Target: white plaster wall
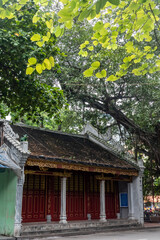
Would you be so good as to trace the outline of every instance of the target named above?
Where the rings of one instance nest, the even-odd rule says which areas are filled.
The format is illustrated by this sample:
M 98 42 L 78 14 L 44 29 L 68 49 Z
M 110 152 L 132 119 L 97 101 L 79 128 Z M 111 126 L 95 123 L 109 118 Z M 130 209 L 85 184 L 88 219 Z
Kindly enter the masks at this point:
M 142 177 L 140 176 L 136 177 L 134 177 L 133 180 L 133 204 L 134 214 L 134 218 L 138 220 L 139 223 L 143 225 L 144 224 L 143 207 L 143 194 L 142 190 L 143 192 L 142 183 Z

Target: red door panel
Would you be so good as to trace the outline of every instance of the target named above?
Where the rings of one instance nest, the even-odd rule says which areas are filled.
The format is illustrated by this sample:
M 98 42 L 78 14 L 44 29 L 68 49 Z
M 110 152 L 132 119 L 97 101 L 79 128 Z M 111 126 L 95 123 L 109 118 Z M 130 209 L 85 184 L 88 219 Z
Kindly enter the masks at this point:
M 67 179 L 67 189 L 66 204 L 67 220 L 81 220 L 85 219 L 84 208 L 84 176 L 85 175 L 76 173 L 71 176 L 71 177 Z
M 116 200 L 115 202 L 116 196 L 116 183 L 112 181 L 106 181 L 105 188 L 105 197 L 106 213 L 106 217 L 107 219 L 111 219 L 116 218 Z
M 48 179 L 48 188 L 47 207 L 47 214 L 51 215 L 52 221 L 59 221 L 60 217 L 60 200 L 61 202 L 60 195 L 60 177 L 55 177 L 49 176 Z
M 85 181 L 86 179 L 86 214 L 91 214 L 91 219 L 99 219 L 100 213 L 100 196 L 99 187 L 99 183 L 94 176 L 95 175 L 87 175 Z
M 23 222 L 32 222 L 45 221 L 45 184 L 46 180 L 45 176 L 31 175 L 26 175 L 25 180 L 24 188 L 23 193 L 22 212 L 22 216 Z

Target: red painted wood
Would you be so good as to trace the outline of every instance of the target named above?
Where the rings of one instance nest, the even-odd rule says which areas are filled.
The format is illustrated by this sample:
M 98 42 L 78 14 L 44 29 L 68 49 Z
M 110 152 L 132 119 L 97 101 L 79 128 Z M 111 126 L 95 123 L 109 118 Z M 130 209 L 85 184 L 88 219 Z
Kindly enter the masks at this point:
M 111 219 L 116 218 L 115 207 L 115 194 L 113 193 L 106 193 L 106 202 L 105 200 L 106 208 L 106 217 L 107 219 Z
M 105 188 L 105 198 L 106 214 L 106 218 L 108 219 L 112 219 L 116 218 L 116 196 L 118 193 L 118 185 L 114 182 L 110 181 L 106 181 Z
M 66 206 L 67 220 L 83 220 L 85 219 L 84 208 L 84 178 L 83 174 L 75 174 L 71 176 L 73 177 L 68 178 L 67 183 L 67 191 L 66 202 Z
M 60 217 L 60 204 L 61 200 L 60 195 L 60 177 L 56 177 L 50 176 L 48 178 L 48 187 L 47 207 L 47 214 L 51 215 L 52 221 L 59 221 Z
M 34 222 L 45 221 L 45 176 L 27 175 L 26 174 L 24 188 L 23 193 L 22 212 L 22 221 L 25 222 Z
M 60 205 L 61 201 L 60 192 L 60 177 L 30 175 L 26 175 L 25 185 L 24 186 L 23 203 L 22 212 L 23 222 L 33 222 L 46 221 L 46 215 L 50 214 L 52 218 L 52 221 L 59 221 L 60 217 Z M 91 219 L 99 219 L 100 213 L 100 182 L 95 178 L 94 174 L 87 174 L 76 172 L 71 177 L 67 179 L 67 191 L 66 200 L 67 220 L 83 220 L 87 219 L 87 214 L 91 214 Z M 106 181 L 105 187 L 106 197 L 105 195 L 106 211 L 106 216 L 109 220 L 111 218 L 116 218 L 116 213 L 119 212 L 119 202 L 118 183 Z
M 118 182 L 115 182 L 115 194 L 116 208 L 116 213 L 120 213 L 120 209 L 119 198 L 119 193 L 118 186 Z
M 99 181 L 96 180 L 94 176 L 95 175 L 87 175 L 85 181 L 86 179 L 86 214 L 91 214 L 91 219 L 99 219 L 100 213 L 100 198 L 99 185 Z

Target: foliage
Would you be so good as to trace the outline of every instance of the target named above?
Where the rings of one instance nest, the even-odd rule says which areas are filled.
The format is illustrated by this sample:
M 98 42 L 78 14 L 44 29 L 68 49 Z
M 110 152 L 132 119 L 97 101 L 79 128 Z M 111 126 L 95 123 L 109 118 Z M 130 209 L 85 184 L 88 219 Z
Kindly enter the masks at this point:
M 29 64 L 31 65 L 35 57 L 39 59 L 39 60 L 44 59 L 45 56 L 50 54 L 55 55 L 59 53 L 59 49 L 55 46 L 56 38 L 53 36 L 51 37 L 49 42 L 43 48 L 43 49 L 36 45 L 32 45 L 32 41 L 30 39 L 34 32 L 45 33 L 47 30 L 45 24 L 42 22 L 37 23 L 36 25 L 32 23 L 32 18 L 37 10 L 38 8 L 33 4 L 29 4 L 17 12 L 14 18 L 10 19 L 0 19 L 0 23 L 1 27 L 0 32 L 0 85 L 1 103 L 5 103 L 8 108 L 8 111 L 12 112 L 16 112 L 15 119 L 26 114 L 28 118 L 36 119 L 36 117 L 41 115 L 45 111 L 50 117 L 62 107 L 64 103 L 63 92 L 59 89 L 57 87 L 53 87 L 46 84 L 45 81 L 40 81 L 37 74 L 33 72 L 32 76 L 27 76 L 26 73 L 27 61 L 29 57 Z M 1 117 L 3 117 L 8 113 L 5 111 L 1 111 Z M 58 69 L 55 65 L 55 70 Z
M 147 161 L 144 161 L 145 170 L 144 171 L 143 186 L 143 190 L 144 196 L 159 196 L 160 194 L 160 183 L 159 170 L 154 162 L 150 159 L 146 160 Z
M 31 78 L 37 72 L 43 76 L 36 79 L 45 82 L 43 77 L 47 69 L 54 73 L 55 78 L 60 81 L 63 90 L 65 90 L 65 94 L 72 104 L 76 102 L 79 107 L 83 106 L 84 112 L 88 114 L 83 116 L 83 120 L 87 121 L 87 116 L 91 117 L 92 113 L 96 114 L 98 121 L 94 119 L 93 123 L 100 126 L 102 132 L 104 124 L 108 121 L 109 124 L 116 125 L 116 131 L 132 139 L 138 151 L 142 151 L 146 154 L 151 154 L 153 159 L 160 163 L 160 154 L 159 125 L 158 118 L 159 106 L 158 102 L 159 96 L 159 80 L 156 72 L 160 70 L 159 48 L 160 50 L 159 33 L 159 2 L 151 0 L 132 0 L 128 1 L 112 0 L 81 0 L 77 1 L 73 0 L 60 0 L 61 6 L 57 16 L 54 12 L 52 7 L 50 12 L 48 5 L 52 2 L 43 0 L 33 0 L 33 2 L 38 8 L 31 18 L 34 26 L 44 26 L 44 30 L 39 31 L 33 27 L 33 31 L 28 40 L 33 42 L 27 45 L 33 48 L 27 55 L 28 67 L 26 72 Z M 92 29 L 80 44 L 79 55 L 77 53 L 77 49 L 67 49 L 65 61 L 58 57 L 65 57 L 57 53 L 51 54 L 50 49 L 54 44 L 54 39 L 58 38 L 61 39 L 66 29 L 73 30 L 76 23 L 80 23 L 85 20 L 91 23 Z M 23 16 L 22 8 L 31 1 L 26 0 L 14 1 L 6 1 L 1 2 L 0 17 L 5 21 L 14 21 L 16 14 L 20 12 Z M 55 63 L 60 61 L 64 63 L 62 69 L 55 68 Z M 41 114 L 42 109 L 34 109 L 34 112 Z M 62 43 L 60 46 L 63 51 L 66 46 Z M 37 87 L 37 81 L 33 80 L 32 83 L 36 83 L 35 90 Z M 35 50 L 38 46 L 38 55 Z M 53 83 L 51 75 L 49 80 Z M 39 100 L 39 94 L 35 97 Z M 12 34 L 14 40 L 14 34 Z
M 112 133 L 119 135 L 121 141 L 129 146 L 131 150 L 136 149 L 135 152 L 139 152 L 148 156 L 148 154 L 152 155 L 153 162 L 156 158 L 158 164 L 159 148 L 158 142 L 159 137 L 157 129 L 158 129 L 160 107 L 159 102 L 160 96 L 159 87 L 160 89 L 159 77 L 156 73 L 150 74 L 148 72 L 147 76 L 135 76 L 131 73 L 128 73 L 120 79 L 115 82 L 106 82 L 104 78 L 98 79 L 95 77 L 83 77 L 83 72 L 92 62 L 92 53 L 95 57 L 95 62 L 97 62 L 97 52 L 101 63 L 100 70 L 101 72 L 105 65 L 108 74 L 112 75 L 116 67 L 121 59 L 125 58 L 126 54 L 125 50 L 121 48 L 117 48 L 116 51 L 110 50 L 105 50 L 99 45 L 96 46 L 93 51 L 84 58 L 79 53 L 79 45 L 86 41 L 87 41 L 88 36 L 92 35 L 92 26 L 86 22 L 84 24 L 78 23 L 70 30 L 65 32 L 58 43 L 60 47 L 65 54 L 65 56 L 56 56 L 57 60 L 61 66 L 61 72 L 49 71 L 46 76 L 49 84 L 52 84 L 52 78 L 57 79 L 60 83 L 66 97 L 72 109 L 77 117 L 78 121 L 74 120 L 72 127 L 77 130 L 81 131 L 85 123 L 88 121 L 97 128 L 101 133 L 105 133 L 110 126 L 112 127 Z M 63 131 L 65 128 L 65 121 L 61 126 Z
M 42 48 L 50 39 L 53 33 L 58 37 L 62 36 L 65 28 L 71 29 L 76 21 L 82 21 L 85 19 L 92 22 L 93 28 L 93 35 L 81 45 L 79 53 L 85 57 L 94 50 L 95 46 L 100 45 L 105 49 L 116 51 L 116 49 L 120 47 L 124 49 L 127 55 L 120 61 L 118 66 L 115 70 L 114 74 L 110 75 L 106 72 L 106 68 L 99 71 L 100 63 L 99 61 L 95 62 L 93 53 L 93 61 L 88 69 L 84 71 L 84 76 L 89 77 L 93 75 L 99 78 L 106 78 L 107 81 L 114 81 L 126 75 L 127 72 L 131 72 L 137 76 L 144 75 L 148 72 L 152 73 L 160 70 L 160 65 L 159 50 L 160 44 L 157 37 L 159 29 L 159 18 L 160 14 L 158 2 L 151 0 L 136 0 L 132 1 L 108 0 L 98 0 L 94 1 L 84 0 L 61 0 L 63 7 L 58 13 L 59 18 L 57 23 L 55 19 L 54 11 L 48 11 L 43 12 L 38 9 L 32 20 L 34 24 L 37 24 L 42 18 L 48 29 L 47 34 L 35 32 L 30 39 Z M 2 19 L 7 18 L 11 19 L 14 18 L 16 11 L 20 11 L 25 4 L 27 4 L 28 0 L 12 1 L 4 0 L 1 4 L 0 16 Z M 42 60 L 38 59 L 30 59 L 31 64 L 28 65 L 27 74 L 32 74 L 35 70 L 41 73 L 46 69 L 51 69 L 54 65 L 54 58 L 50 57 Z M 51 5 L 51 1 L 39 0 L 32 0 L 37 6 L 41 5 L 43 10 L 44 11 L 46 6 Z M 154 31 L 155 37 L 155 46 L 150 47 L 150 42 L 152 39 L 151 33 Z M 143 48 L 138 42 L 145 42 Z M 153 60 L 151 65 L 150 62 L 151 58 Z

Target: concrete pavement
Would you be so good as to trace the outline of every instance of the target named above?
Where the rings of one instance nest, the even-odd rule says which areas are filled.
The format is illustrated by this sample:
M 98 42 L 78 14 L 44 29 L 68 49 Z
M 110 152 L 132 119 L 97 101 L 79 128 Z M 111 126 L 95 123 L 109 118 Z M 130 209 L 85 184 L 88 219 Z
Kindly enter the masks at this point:
M 148 228 L 147 230 L 146 228 L 144 229 L 124 231 L 119 231 L 98 233 L 87 235 L 71 236 L 65 237 L 67 236 L 62 237 L 54 236 L 56 237 L 42 238 L 40 239 L 38 238 L 34 240 L 71 240 L 81 240 L 160 240 L 160 228 L 155 228 L 157 229 L 152 228 Z

